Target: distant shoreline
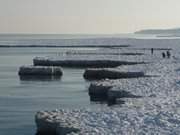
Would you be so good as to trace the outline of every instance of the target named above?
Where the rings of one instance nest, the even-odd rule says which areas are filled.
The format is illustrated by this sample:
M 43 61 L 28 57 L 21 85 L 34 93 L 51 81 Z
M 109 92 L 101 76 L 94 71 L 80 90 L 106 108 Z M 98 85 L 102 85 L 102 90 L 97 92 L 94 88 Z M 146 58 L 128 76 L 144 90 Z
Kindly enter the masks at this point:
M 145 29 L 134 32 L 134 34 L 149 34 L 162 35 L 166 35 L 164 36 L 168 35 L 167 36 L 171 35 L 169 36 L 174 35 L 179 35 L 180 33 L 180 28 L 174 28 L 170 29 Z
M 0 48 L 30 48 L 28 47 L 33 48 L 37 48 L 35 47 L 42 48 L 67 48 L 74 47 L 89 48 L 94 47 L 103 48 L 107 48 L 111 47 L 109 48 L 114 47 L 130 47 L 130 45 L 60 45 L 62 46 L 58 45 L 0 45 Z

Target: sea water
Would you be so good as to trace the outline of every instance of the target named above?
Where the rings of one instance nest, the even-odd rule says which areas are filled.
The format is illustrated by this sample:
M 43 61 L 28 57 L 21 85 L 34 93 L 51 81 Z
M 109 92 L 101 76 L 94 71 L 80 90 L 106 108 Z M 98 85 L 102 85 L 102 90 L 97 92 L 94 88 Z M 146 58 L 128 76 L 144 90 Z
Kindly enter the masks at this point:
M 83 69 L 79 69 L 63 68 L 63 77 L 59 78 L 54 78 L 39 80 L 20 80 L 18 74 L 18 70 L 20 66 L 25 65 L 32 65 L 32 59 L 36 56 L 50 56 L 55 55 L 60 52 L 65 50 L 54 48 L 49 49 L 45 48 L 0 48 L 0 135 L 30 135 L 35 134 L 36 129 L 34 120 L 34 116 L 37 111 L 42 110 L 50 110 L 58 108 L 75 108 L 92 106 L 92 104 L 89 100 L 88 91 L 88 85 L 90 84 L 83 79 Z

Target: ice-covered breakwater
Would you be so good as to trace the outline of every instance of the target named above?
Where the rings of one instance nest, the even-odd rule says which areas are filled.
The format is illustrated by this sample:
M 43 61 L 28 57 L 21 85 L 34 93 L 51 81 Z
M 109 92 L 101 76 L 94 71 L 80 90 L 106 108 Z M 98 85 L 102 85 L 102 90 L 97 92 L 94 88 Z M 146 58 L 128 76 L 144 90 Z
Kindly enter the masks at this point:
M 78 68 L 83 67 L 92 67 L 96 68 L 105 67 L 116 67 L 122 65 L 129 65 L 142 64 L 146 62 L 141 62 L 125 61 L 117 60 L 101 59 L 97 60 L 87 59 L 70 59 L 72 60 L 68 59 L 67 60 L 61 59 L 55 59 L 43 58 L 37 57 L 33 59 L 34 66 L 55 66 L 70 67 L 74 67 Z
M 123 72 L 119 70 L 111 69 L 107 69 L 103 68 L 101 69 L 97 68 L 99 69 L 86 69 L 83 75 L 85 79 L 91 80 L 104 79 L 113 79 L 128 78 L 134 78 L 141 77 L 145 77 L 145 76 L 144 72 Z
M 103 52 L 97 51 L 99 52 L 94 52 L 94 51 L 92 52 L 88 51 L 90 52 L 86 51 L 85 52 L 83 51 L 84 52 L 78 51 L 70 51 L 72 52 L 67 52 L 68 55 L 120 55 L 135 56 L 140 56 L 145 54 L 143 53 L 139 53 L 129 52 L 125 53 L 111 52 Z
M 61 68 L 59 67 L 50 67 L 34 66 L 21 66 L 19 69 L 18 74 L 21 76 L 62 76 L 63 73 Z

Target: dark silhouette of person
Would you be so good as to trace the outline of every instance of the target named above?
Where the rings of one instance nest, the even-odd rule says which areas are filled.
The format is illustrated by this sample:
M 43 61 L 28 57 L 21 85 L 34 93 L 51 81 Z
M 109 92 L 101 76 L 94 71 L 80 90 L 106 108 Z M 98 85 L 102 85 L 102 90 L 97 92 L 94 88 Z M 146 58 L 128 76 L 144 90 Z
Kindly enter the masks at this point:
M 166 55 L 163 51 L 162 53 L 162 57 L 165 58 L 166 56 Z
M 169 59 L 171 55 L 170 52 L 170 51 L 167 51 L 166 54 Z
M 153 55 L 154 50 L 155 49 L 151 48 L 151 54 Z

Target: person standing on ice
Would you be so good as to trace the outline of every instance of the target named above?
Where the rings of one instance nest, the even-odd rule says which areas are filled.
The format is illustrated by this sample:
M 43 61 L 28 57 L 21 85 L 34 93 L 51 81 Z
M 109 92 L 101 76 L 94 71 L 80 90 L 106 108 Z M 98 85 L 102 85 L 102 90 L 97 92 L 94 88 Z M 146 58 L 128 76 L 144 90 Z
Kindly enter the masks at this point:
M 166 53 L 168 58 L 170 58 L 170 55 L 171 57 L 170 51 L 167 51 Z
M 166 56 L 166 55 L 163 51 L 162 53 L 162 57 L 165 58 Z
M 151 48 L 151 55 L 153 55 L 154 50 L 155 49 Z

